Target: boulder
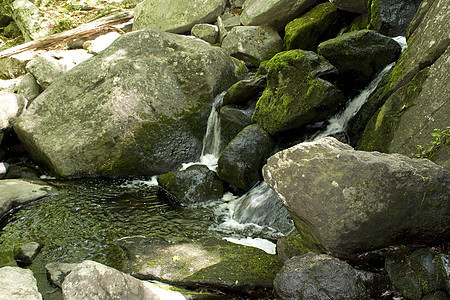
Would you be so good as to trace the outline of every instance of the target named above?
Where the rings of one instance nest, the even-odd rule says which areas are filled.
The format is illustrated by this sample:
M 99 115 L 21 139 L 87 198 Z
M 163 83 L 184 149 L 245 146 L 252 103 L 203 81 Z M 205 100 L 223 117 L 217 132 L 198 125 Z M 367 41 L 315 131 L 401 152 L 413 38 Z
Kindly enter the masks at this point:
M 267 80 L 266 76 L 262 75 L 263 76 L 258 76 L 254 78 L 245 80 L 241 80 L 236 83 L 229 88 L 224 96 L 223 101 L 223 105 L 245 103 L 249 101 L 259 99 L 260 95 L 264 90 L 266 86 Z
M 37 282 L 33 275 L 33 272 L 30 270 L 24 269 L 17 267 L 11 267 L 7 266 L 7 267 L 0 268 L 0 299 L 15 300 L 42 300 L 42 295 L 38 292 Z
M 272 151 L 275 145 L 274 141 L 257 123 L 246 127 L 227 145 L 219 157 L 217 171 L 219 178 L 246 192 L 261 179 L 260 170 L 265 161 Z
M 2 192 L 0 195 L 0 218 L 11 209 L 13 208 L 41 198 L 49 194 L 51 190 L 50 186 L 28 182 L 23 180 L 10 179 L 0 180 L 0 187 Z
M 27 51 L 20 53 L 0 60 L 0 79 L 12 79 L 27 73 L 26 66 L 28 62 L 39 55 L 39 52 Z
M 206 287 L 244 293 L 248 295 L 257 295 L 256 291 L 271 291 L 273 286 L 273 280 L 280 267 L 276 255 L 268 254 L 258 248 L 235 244 L 227 241 L 214 238 L 203 238 L 198 240 L 175 243 L 170 243 L 163 239 L 138 237 L 120 239 L 119 244 L 124 250 L 128 259 L 126 269 L 129 273 L 142 279 L 156 280 L 191 287 L 206 286 Z
M 226 5 L 226 0 L 213 0 L 209 1 L 197 0 L 182 1 L 176 0 L 145 0 L 137 5 L 134 12 L 134 17 L 133 30 L 138 30 L 146 28 L 152 28 L 175 33 L 180 33 L 189 32 L 195 24 L 204 23 L 211 23 L 215 21 L 217 17 L 223 13 Z
M 218 40 L 219 34 L 219 30 L 217 26 L 216 25 L 208 24 L 197 24 L 192 27 L 191 32 L 192 35 L 205 41 L 211 44 L 215 44 Z
M 180 167 L 183 162 L 194 161 L 200 156 L 207 118 L 214 96 L 238 80 L 245 68 L 238 64 L 220 49 L 197 39 L 150 29 L 124 34 L 104 51 L 75 67 L 58 78 L 39 96 L 35 99 L 28 109 L 15 124 L 15 132 L 35 161 L 42 163 L 55 174 L 65 177 L 135 175 L 152 175 L 165 173 Z
M 331 4 L 332 3 L 340 9 L 343 10 L 355 13 L 363 13 L 367 11 L 367 1 L 365 0 L 330 0 Z
M 267 86 L 257 103 L 255 111 L 253 115 L 253 120 L 260 125 L 270 134 L 274 135 L 312 123 L 323 120 L 337 112 L 339 106 L 345 100 L 343 95 L 333 84 L 321 78 L 327 76 L 334 75 L 338 72 L 334 67 L 321 57 L 311 51 L 295 50 L 278 53 L 267 64 L 268 71 L 267 80 Z
M 385 265 L 385 269 L 389 275 L 392 285 L 399 291 L 408 299 L 421 299 L 422 294 L 422 290 L 421 285 L 418 278 L 411 265 L 411 263 L 407 255 L 403 253 L 394 253 L 389 255 L 386 259 Z
M 63 282 L 65 278 L 78 264 L 74 263 L 66 263 L 52 262 L 45 265 L 46 272 L 49 279 L 51 283 L 61 288 Z
M 121 36 L 121 34 L 117 32 L 113 31 L 103 35 L 101 35 L 92 40 L 86 41 L 83 45 L 83 49 L 87 50 L 88 53 L 92 54 L 96 54 L 100 52 L 110 46 L 115 40 Z
M 280 300 L 292 300 L 309 299 L 313 300 L 328 299 L 354 300 L 361 299 L 370 299 L 367 291 L 358 276 L 356 271 L 347 263 L 328 255 L 309 252 L 301 256 L 296 256 L 288 260 L 276 276 L 274 282 L 274 287 L 275 293 Z
M 390 153 L 398 153 L 411 157 L 421 156 L 426 157 L 450 170 L 450 147 L 448 143 L 436 141 L 435 133 L 443 137 L 448 125 L 448 116 L 450 112 L 450 102 L 447 96 L 450 92 L 450 87 L 447 80 L 450 69 L 450 40 L 447 35 L 450 30 L 450 23 L 446 21 L 450 16 L 446 1 L 439 0 L 432 2 L 424 1 L 411 25 L 407 48 L 390 74 L 385 85 L 376 91 L 377 97 L 372 100 L 381 103 L 381 107 L 376 105 L 371 119 L 365 128 L 362 136 L 356 144 L 357 149 L 369 151 L 378 151 Z M 432 145 L 435 141 L 439 144 L 439 148 Z M 420 152 L 417 148 L 418 146 L 424 147 Z
M 241 16 L 241 23 L 244 25 L 267 25 L 272 27 L 278 31 L 283 29 L 286 24 L 312 7 L 319 1 L 315 0 L 246 0 L 243 5 L 243 10 Z
M 0 133 L 4 132 L 7 129 L 11 128 L 11 127 L 15 121 L 20 115 L 24 111 L 27 104 L 27 99 L 21 95 L 5 92 L 0 92 Z
M 356 253 L 397 244 L 411 244 L 439 243 L 449 239 L 450 216 L 449 212 L 450 174 L 447 170 L 427 160 L 421 159 L 412 159 L 396 154 L 356 151 L 351 147 L 332 138 L 324 138 L 314 142 L 302 143 L 280 152 L 269 158 L 263 169 L 264 179 L 276 192 L 293 217 L 296 226 L 303 235 L 319 242 L 330 252 L 342 254 Z
M 401 47 L 397 42 L 390 38 L 369 30 L 361 30 L 347 33 L 321 43 L 318 47 L 318 54 L 322 56 L 338 69 L 339 75 L 339 82 L 341 89 L 345 92 L 349 92 L 357 88 L 363 88 L 371 81 L 376 73 L 380 71 L 387 65 L 397 60 L 401 53 Z
M 183 205 L 194 205 L 210 201 L 217 201 L 222 198 L 224 190 L 223 184 L 217 176 L 215 172 L 210 170 L 206 165 L 193 165 L 185 170 L 179 171 L 174 171 L 164 174 L 158 176 L 158 183 L 161 188 L 170 195 L 171 199 L 178 204 Z
M 31 60 L 26 66 L 27 71 L 33 75 L 40 86 L 44 89 L 48 87 L 55 79 L 83 61 L 86 60 L 92 56 L 83 50 L 68 50 L 64 51 L 51 51 L 47 52 L 42 55 Z
M 238 26 L 233 28 L 224 39 L 221 45 L 221 47 L 231 55 L 245 62 L 246 66 L 257 66 L 264 60 L 271 59 L 274 55 L 282 50 L 282 40 L 278 33 L 273 29 L 269 27 L 257 26 Z
M 395 0 L 372 0 L 370 7 L 370 13 L 369 28 L 378 32 L 384 35 L 393 37 L 400 36 L 406 36 L 408 28 L 422 1 L 420 0 L 405 0 L 401 1 Z
M 240 132 L 246 127 L 252 124 L 251 116 L 252 115 L 241 109 L 229 106 L 226 106 L 221 109 L 219 114 L 221 129 L 221 141 L 226 145 Z
M 50 30 L 49 26 L 46 26 L 46 21 L 39 9 L 33 2 L 26 0 L 16 0 L 11 3 L 12 11 L 12 17 L 15 21 L 17 25 L 20 29 L 25 40 L 25 42 L 28 42 L 50 34 Z
M 160 300 L 169 299 L 180 300 L 185 298 L 181 293 L 165 290 L 152 283 L 136 279 L 129 275 L 114 269 L 90 260 L 87 260 L 74 267 L 72 271 L 67 275 L 62 285 L 62 292 L 64 299 L 76 300 L 93 299 L 125 299 Z
M 319 43 L 324 40 L 324 36 L 329 32 L 331 27 L 336 25 L 339 14 L 336 6 L 328 2 L 319 5 L 310 10 L 309 12 L 294 20 L 288 23 L 285 28 L 284 47 L 287 50 L 298 49 L 315 51 Z
M 390 287 L 390 283 L 389 279 L 387 275 L 383 273 L 376 273 L 364 270 L 355 269 L 358 277 L 366 288 L 372 299 L 377 299 L 387 291 Z
M 41 92 L 41 87 L 37 82 L 35 78 L 32 74 L 28 73 L 22 79 L 19 84 L 17 88 L 17 92 L 18 94 L 24 96 L 31 104 L 31 101 L 35 99 Z
M 31 242 L 27 243 L 14 246 L 14 258 L 18 264 L 19 265 L 25 266 L 27 265 L 31 265 L 33 261 L 39 253 L 43 246 L 42 244 L 35 242 Z
M 449 294 L 450 292 L 450 255 L 448 254 L 440 254 L 436 256 L 436 263 L 438 271 L 438 274 L 442 279 L 444 283 L 446 289 Z

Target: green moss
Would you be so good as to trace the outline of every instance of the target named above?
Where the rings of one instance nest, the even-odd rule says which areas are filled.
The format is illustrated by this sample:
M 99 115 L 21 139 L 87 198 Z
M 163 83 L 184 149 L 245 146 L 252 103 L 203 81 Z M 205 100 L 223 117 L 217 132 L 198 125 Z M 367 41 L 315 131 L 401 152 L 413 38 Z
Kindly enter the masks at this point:
M 373 30 L 379 32 L 381 28 L 381 16 L 380 5 L 379 0 L 372 0 L 370 6 L 370 13 L 369 18 L 370 20 L 368 26 L 367 24 L 367 29 Z

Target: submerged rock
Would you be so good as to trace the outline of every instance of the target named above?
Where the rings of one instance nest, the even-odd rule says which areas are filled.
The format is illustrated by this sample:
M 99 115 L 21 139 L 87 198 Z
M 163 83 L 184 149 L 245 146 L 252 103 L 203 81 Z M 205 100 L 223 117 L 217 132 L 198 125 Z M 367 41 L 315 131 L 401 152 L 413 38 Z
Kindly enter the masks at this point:
M 15 125 L 16 133 L 34 160 L 45 165 L 51 172 L 64 177 L 137 175 L 152 175 L 165 173 L 180 167 L 183 162 L 193 161 L 200 156 L 207 118 L 213 97 L 237 81 L 245 68 L 240 66 L 222 50 L 197 39 L 150 29 L 124 34 L 105 50 L 59 77 L 40 95 L 33 102 Z
M 309 299 L 313 300 L 330 299 L 366 300 L 370 299 L 368 293 L 357 274 L 356 270 L 352 268 L 349 264 L 338 259 L 324 254 L 316 254 L 311 252 L 300 256 L 296 256 L 288 260 L 277 275 L 274 281 L 274 287 L 277 297 L 282 300 L 292 300 Z
M 183 205 L 198 204 L 204 202 L 221 200 L 224 190 L 222 181 L 217 176 L 215 172 L 210 170 L 206 165 L 193 165 L 185 170 L 179 171 L 174 171 L 164 174 L 158 176 L 158 183 L 171 197 L 174 202 Z
M 146 28 L 152 28 L 170 32 L 179 33 L 189 32 L 195 24 L 204 23 L 210 23 L 223 13 L 226 5 L 226 0 L 212 0 L 208 1 L 198 0 L 181 1 L 177 0 L 145 0 L 136 6 L 134 14 L 133 30 L 138 30 Z
M 283 202 L 290 212 L 299 231 L 322 244 L 328 251 L 345 254 L 365 251 L 403 243 L 439 243 L 449 239 L 450 216 L 449 212 L 450 172 L 427 160 L 412 159 L 396 154 L 388 155 L 375 152 L 357 151 L 333 138 L 325 138 L 315 142 L 302 143 L 280 152 L 269 158 L 263 170 L 265 180 Z
M 0 299 L 17 300 L 42 300 L 42 295 L 38 292 L 37 282 L 33 275 L 33 271 L 17 267 L 6 267 L 0 268 Z
M 128 259 L 127 272 L 142 279 L 152 279 L 190 287 L 206 286 L 207 287 L 245 293 L 250 296 L 257 291 L 271 291 L 273 286 L 273 280 L 280 267 L 277 257 L 256 248 L 231 243 L 226 241 L 213 238 L 200 239 L 195 241 L 178 243 L 174 244 L 161 239 L 138 237 L 120 239 L 119 244 L 124 250 Z
M 137 279 L 127 274 L 93 261 L 87 260 L 74 267 L 72 271 L 67 275 L 62 285 L 62 292 L 64 299 L 76 300 L 95 299 L 126 299 L 159 300 L 172 299 L 177 300 L 186 299 L 183 295 L 177 292 L 170 291 L 160 288 L 155 284 Z
M 326 76 L 334 75 L 338 72 L 334 67 L 325 60 L 311 51 L 295 50 L 290 51 L 278 53 L 267 64 L 268 71 L 267 80 L 267 87 L 258 101 L 253 116 L 253 120 L 260 125 L 270 134 L 275 135 L 288 130 L 301 127 L 301 126 L 323 120 L 336 112 L 344 100 L 342 93 L 333 85 L 322 78 Z

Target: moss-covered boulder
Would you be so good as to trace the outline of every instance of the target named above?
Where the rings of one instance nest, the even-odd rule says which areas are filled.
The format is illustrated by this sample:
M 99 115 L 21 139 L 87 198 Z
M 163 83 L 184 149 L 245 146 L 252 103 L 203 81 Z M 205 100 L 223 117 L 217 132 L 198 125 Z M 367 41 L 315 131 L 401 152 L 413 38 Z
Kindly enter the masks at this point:
M 426 159 L 413 159 L 397 154 L 384 154 L 377 152 L 356 151 L 348 145 L 342 143 L 333 138 L 324 138 L 314 142 L 303 143 L 279 152 L 271 157 L 263 168 L 264 179 L 271 188 L 275 190 L 278 196 L 291 214 L 297 228 L 302 236 L 307 236 L 321 244 L 329 251 L 342 254 L 356 253 L 381 248 L 396 244 L 426 244 L 438 243 L 448 240 L 450 221 L 450 172 Z
M 268 254 L 262 250 L 252 247 L 240 245 L 214 238 L 205 238 L 197 240 L 182 242 L 174 244 L 161 239 L 138 237 L 123 238 L 118 242 L 127 255 L 127 272 L 142 279 L 152 279 L 174 284 L 179 284 L 190 287 L 205 287 L 238 292 L 256 296 L 258 291 L 271 292 L 274 278 L 281 266 L 276 255 Z
M 219 117 L 221 126 L 221 138 L 222 142 L 226 145 L 240 132 L 246 127 L 252 124 L 251 115 L 245 110 L 230 106 L 224 106 L 220 111 Z
M 328 40 L 322 43 L 318 47 L 318 53 L 330 62 L 339 72 L 339 86 L 343 91 L 348 93 L 356 89 L 365 87 L 371 81 L 375 74 L 383 69 L 388 64 L 397 60 L 401 53 L 401 46 L 391 38 L 382 35 L 370 30 L 360 30 L 346 33 L 333 39 Z
M 152 29 L 147 29 L 123 35 L 105 50 L 59 77 L 41 94 L 35 99 L 28 109 L 15 124 L 14 129 L 33 159 L 59 176 L 68 177 L 136 175 L 152 175 L 165 173 L 181 167 L 182 162 L 197 160 L 200 155 L 207 119 L 214 97 L 240 79 L 236 73 L 243 69 L 220 48 L 214 47 L 200 40 Z
M 228 144 L 219 157 L 217 172 L 219 178 L 244 191 L 247 191 L 261 179 L 260 170 L 266 159 L 271 153 L 275 145 L 274 141 L 268 134 L 268 133 L 257 124 L 253 124 L 246 127 Z
M 288 260 L 295 256 L 300 256 L 305 254 L 309 252 L 320 254 L 321 252 L 320 246 L 309 240 L 301 236 L 295 228 L 291 234 L 282 237 L 278 239 L 276 245 L 276 249 L 277 255 L 281 263 L 284 264 Z
M 311 123 L 323 120 L 336 112 L 344 100 L 342 93 L 332 84 L 321 78 L 336 74 L 337 70 L 328 62 L 316 54 L 310 51 L 296 50 L 290 50 L 290 51 L 278 53 L 267 64 L 268 71 L 267 80 L 267 87 L 258 101 L 252 119 L 268 132 L 273 135 Z
M 234 104 L 245 103 L 252 100 L 256 100 L 260 95 L 266 86 L 267 80 L 266 76 L 262 75 L 254 78 L 253 79 L 241 80 L 236 83 L 229 88 L 224 96 L 223 101 L 223 105 Z
M 339 15 L 336 6 L 329 2 L 318 5 L 307 13 L 287 24 L 285 28 L 284 44 L 285 50 L 299 49 L 315 51 L 319 42 L 323 40 L 323 35 L 329 30 L 331 26 L 336 25 L 337 19 Z
M 185 170 L 179 171 L 174 171 L 158 176 L 158 183 L 171 197 L 173 201 L 179 204 L 184 205 L 196 204 L 209 201 L 216 201 L 222 198 L 224 190 L 222 181 L 217 176 L 215 172 L 210 170 L 206 165 L 193 165 Z
M 421 299 L 422 291 L 420 283 L 417 275 L 412 268 L 411 263 L 407 255 L 403 253 L 394 253 L 389 255 L 386 259 L 385 265 L 385 269 L 389 275 L 392 285 L 399 291 L 408 299 Z

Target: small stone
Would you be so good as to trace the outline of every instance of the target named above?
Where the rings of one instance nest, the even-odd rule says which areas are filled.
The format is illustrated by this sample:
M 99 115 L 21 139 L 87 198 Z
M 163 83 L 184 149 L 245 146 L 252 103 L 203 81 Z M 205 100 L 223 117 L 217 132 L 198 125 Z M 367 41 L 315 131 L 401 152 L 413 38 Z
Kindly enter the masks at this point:
M 219 31 L 218 27 L 216 25 L 206 24 L 197 24 L 192 28 L 191 33 L 192 35 L 205 41 L 211 44 L 215 44 L 217 42 Z
M 47 274 L 51 282 L 55 285 L 61 288 L 63 282 L 65 278 L 78 264 L 74 263 L 66 263 L 53 262 L 46 264 L 45 267 Z
M 43 246 L 42 244 L 35 242 L 30 242 L 28 243 L 19 245 L 14 248 L 14 258 L 20 266 L 21 265 L 30 265 L 39 253 Z

